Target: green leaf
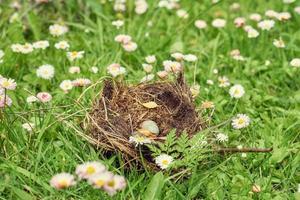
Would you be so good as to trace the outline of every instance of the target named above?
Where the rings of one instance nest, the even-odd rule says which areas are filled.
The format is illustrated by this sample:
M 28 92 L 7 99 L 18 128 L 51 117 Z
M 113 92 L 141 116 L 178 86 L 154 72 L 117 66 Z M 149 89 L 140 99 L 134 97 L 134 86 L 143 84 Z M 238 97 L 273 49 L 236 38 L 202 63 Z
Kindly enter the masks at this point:
M 41 27 L 40 22 L 38 17 L 34 12 L 30 12 L 27 16 L 28 22 L 31 28 L 33 33 L 36 40 L 39 40 L 40 38 L 41 33 L 40 32 L 41 28 L 39 27 Z
M 153 177 L 148 185 L 144 195 L 144 200 L 155 200 L 160 199 L 161 193 L 165 182 L 163 173 L 161 172 L 159 172 L 154 176 Z
M 26 192 L 20 189 L 14 187 L 13 189 L 12 187 L 12 190 L 14 193 L 18 198 L 18 199 L 23 200 L 32 200 L 37 199 L 33 197 L 33 196 Z
M 274 149 L 273 153 L 270 159 L 272 163 L 280 163 L 287 155 L 288 157 L 289 152 L 287 148 L 278 148 Z

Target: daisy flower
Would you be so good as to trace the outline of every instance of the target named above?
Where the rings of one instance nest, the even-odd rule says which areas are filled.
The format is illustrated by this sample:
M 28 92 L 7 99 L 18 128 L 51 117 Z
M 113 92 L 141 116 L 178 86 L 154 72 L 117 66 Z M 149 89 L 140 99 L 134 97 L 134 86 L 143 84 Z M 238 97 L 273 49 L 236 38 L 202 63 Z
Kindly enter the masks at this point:
M 168 72 L 166 71 L 158 71 L 157 74 L 158 77 L 162 79 L 164 79 L 168 77 Z
M 153 66 L 149 64 L 142 64 L 143 69 L 146 73 L 150 73 L 153 69 Z
M 52 177 L 50 181 L 50 185 L 56 189 L 63 189 L 67 188 L 76 184 L 74 176 L 68 173 L 60 173 Z
M 209 85 L 213 85 L 214 83 L 214 81 L 209 79 L 205 82 Z
M 53 66 L 49 64 L 45 64 L 45 65 L 40 66 L 36 71 L 37 76 L 44 79 L 49 80 L 53 78 L 54 76 L 55 70 Z
M 203 20 L 196 20 L 194 23 L 195 27 L 197 27 L 199 29 L 205 29 L 207 27 L 207 23 Z
M 171 72 L 176 73 L 182 71 L 182 67 L 180 63 L 179 62 L 167 60 L 168 61 L 164 61 L 163 63 L 164 69 L 166 72 Z
M 166 154 L 162 154 L 160 155 L 155 158 L 155 162 L 161 169 L 165 169 L 169 167 L 169 166 L 173 161 L 173 157 Z
M 65 50 L 69 49 L 70 46 L 68 42 L 66 41 L 61 41 L 57 43 L 54 44 L 56 45 L 54 45 L 56 49 L 60 49 Z
M 230 96 L 233 98 L 237 98 L 237 99 L 242 97 L 245 93 L 244 87 L 241 85 L 237 84 L 233 86 L 232 86 L 229 91 Z
M 288 12 L 280 12 L 282 13 L 278 13 L 276 16 L 276 18 L 280 21 L 286 21 L 290 19 L 291 18 L 291 14 Z
M 114 77 L 118 76 L 119 75 L 125 74 L 126 73 L 126 69 L 119 64 L 118 63 L 114 63 L 110 65 L 107 67 L 108 72 Z
M 12 44 L 11 47 L 12 51 L 16 53 L 20 53 L 21 52 L 22 46 L 21 44 Z
M 130 52 L 132 52 L 136 50 L 138 46 L 137 47 L 137 43 L 130 41 L 130 42 L 122 44 L 122 48 L 123 47 L 125 51 Z
M 71 66 L 68 71 L 69 71 L 69 73 L 73 74 L 77 73 L 78 75 L 80 72 L 80 67 L 76 66 Z
M 57 24 L 53 24 L 55 25 L 51 25 L 49 28 L 49 31 L 51 35 L 56 37 L 59 36 L 60 36 L 68 32 L 68 28 L 65 26 Z
M 245 114 L 237 114 L 237 115 L 233 120 L 232 118 L 232 123 L 231 123 L 234 129 L 241 129 L 247 127 L 250 123 L 250 118 Z
M 224 143 L 222 142 L 227 142 L 228 140 L 228 136 L 226 134 L 222 133 L 218 133 L 216 136 L 216 140 L 219 142 Z
M 263 30 L 267 30 L 268 31 L 274 27 L 275 23 L 275 21 L 271 20 L 262 20 L 264 21 L 260 21 L 257 26 L 261 29 Z
M 221 76 L 223 77 L 218 77 L 219 87 L 226 87 L 230 86 L 230 84 L 229 79 L 225 76 Z
M 90 79 L 84 78 L 78 78 L 72 81 L 73 86 L 80 87 L 82 87 L 90 85 L 92 83 Z
M 73 82 L 70 80 L 63 80 L 60 84 L 59 86 L 62 90 L 66 92 L 72 89 L 73 87 Z
M 177 52 L 176 53 L 172 53 L 171 56 L 172 57 L 178 61 L 182 61 L 184 58 L 184 54 Z
M 10 90 L 15 90 L 17 85 L 17 84 L 14 79 L 9 79 L 1 77 L 0 80 L 0 88 L 2 87 L 3 89 Z
M 259 36 L 259 33 L 256 29 L 252 28 L 247 31 L 248 36 L 247 34 L 248 38 L 255 38 Z
M 140 83 L 148 82 L 154 79 L 154 74 L 149 74 L 145 76 L 140 80 Z
M 124 177 L 119 175 L 114 175 L 112 179 L 111 179 L 107 182 L 106 183 L 103 188 L 110 196 L 113 196 L 116 192 L 125 188 L 126 186 L 126 181 Z
M 118 29 L 124 25 L 124 21 L 122 20 L 115 20 L 117 21 L 112 21 L 112 25 L 116 27 Z
M 293 67 L 299 68 L 300 66 L 300 58 L 295 58 L 290 61 L 290 65 Z
M 186 61 L 190 62 L 194 62 L 197 61 L 198 58 L 196 58 L 198 57 L 192 54 L 186 54 L 188 55 L 184 55 L 183 59 Z
M 210 109 L 215 107 L 214 103 L 211 101 L 204 101 L 203 103 L 202 101 L 201 108 L 204 109 Z
M 192 95 L 193 98 L 197 97 L 199 95 L 200 91 L 200 85 L 196 84 L 195 84 L 190 87 L 190 91 Z
M 38 101 L 39 99 L 35 96 L 30 96 L 26 98 L 26 102 L 28 103 L 32 103 Z
M 150 56 L 146 56 L 145 59 L 148 64 L 152 64 L 156 62 L 156 58 L 155 55 L 148 55 Z
M 122 34 L 118 35 L 117 35 L 114 40 L 119 43 L 125 44 L 131 42 L 132 40 L 131 36 Z
M 75 172 L 81 180 L 82 179 L 88 179 L 96 175 L 97 174 L 103 173 L 106 169 L 106 168 L 103 164 L 99 162 L 94 161 L 92 162 L 88 162 L 81 164 L 76 167 L 76 171 Z
M 33 44 L 28 43 L 24 43 L 26 44 L 20 46 L 20 53 L 27 54 L 31 53 L 34 49 L 32 45 Z
M 251 20 L 258 22 L 262 19 L 261 15 L 257 13 L 252 13 L 249 18 Z
M 186 10 L 180 9 L 179 10 L 178 9 L 176 13 L 178 17 L 185 19 L 187 19 L 189 16 Z
M 246 19 L 242 17 L 238 17 L 234 19 L 234 22 L 235 26 L 239 28 L 240 27 L 244 26 L 246 22 Z
M 279 13 L 273 10 L 267 10 L 265 13 L 266 16 L 270 18 L 276 18 L 278 14 Z
M 33 43 L 33 47 L 36 49 L 43 49 L 43 50 L 47 48 L 48 46 L 49 48 L 49 42 L 46 40 L 40 40 L 42 41 L 38 41 Z
M 139 145 L 150 144 L 152 141 L 148 138 L 144 136 L 137 134 L 134 135 L 129 137 L 129 141 L 130 143 L 134 143 L 136 147 Z
M 71 61 L 77 60 L 83 58 L 84 52 L 85 51 L 74 51 L 70 52 L 67 52 L 67 58 Z
M 214 19 L 212 22 L 212 26 L 216 28 L 222 28 L 226 26 L 226 20 L 217 18 L 218 19 Z
M 136 0 L 135 3 L 135 13 L 139 15 L 143 14 L 147 11 L 148 7 L 148 5 L 146 1 L 147 0 Z
M 39 100 L 40 102 L 45 103 L 46 103 L 52 100 L 52 95 L 46 92 L 39 92 L 36 96 Z
M 278 39 L 274 39 L 273 44 L 275 47 L 280 48 L 285 48 L 285 44 L 283 40 L 280 38 Z
M 298 14 L 300 14 L 300 6 L 296 7 L 295 6 L 294 11 Z
M 99 189 L 104 187 L 104 185 L 108 183 L 108 181 L 112 180 L 114 175 L 113 174 L 113 173 L 107 171 L 105 172 L 99 173 L 89 177 L 88 180 L 89 184 L 91 184 L 94 188 Z

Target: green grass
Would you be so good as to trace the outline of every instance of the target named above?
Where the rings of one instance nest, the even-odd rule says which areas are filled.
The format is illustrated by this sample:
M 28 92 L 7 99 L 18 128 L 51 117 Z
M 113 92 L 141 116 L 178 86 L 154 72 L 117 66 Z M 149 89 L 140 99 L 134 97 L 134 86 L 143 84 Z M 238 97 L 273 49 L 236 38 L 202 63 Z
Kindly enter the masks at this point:
M 26 1 L 18 12 L 21 19 L 13 24 L 8 22 L 9 17 L 17 11 L 9 7 L 10 0 L 0 4 L 0 48 L 5 52 L 4 61 L 0 66 L 0 75 L 15 79 L 18 84 L 16 91 L 8 91 L 9 96 L 13 99 L 13 105 L 0 113 L 0 199 L 145 199 L 155 192 L 158 199 L 274 199 L 278 200 L 295 199 L 300 181 L 300 139 L 300 70 L 289 66 L 289 62 L 300 55 L 300 16 L 293 10 L 297 3 L 283 4 L 281 0 L 267 1 L 240 1 L 241 11 L 233 12 L 228 9 L 233 1 L 222 1 L 214 5 L 209 0 L 181 0 L 181 5 L 189 14 L 189 19 L 180 19 L 175 12 L 157 8 L 157 0 L 148 0 L 149 10 L 141 16 L 134 13 L 134 0 L 129 0 L 126 14 L 124 14 L 125 26 L 118 30 L 110 24 L 121 15 L 114 13 L 112 3 L 100 4 L 100 0 L 69 0 L 64 2 L 53 0 L 50 4 L 35 5 Z M 79 126 L 100 89 L 102 82 L 86 91 L 80 99 L 76 101 L 85 89 L 75 88 L 66 96 L 59 87 L 61 80 L 88 77 L 95 83 L 106 77 L 106 66 L 114 62 L 119 62 L 127 69 L 126 82 L 137 83 L 145 75 L 141 67 L 145 56 L 153 54 L 158 58 L 155 71 L 162 70 L 162 61 L 170 58 L 170 51 L 178 51 L 195 54 L 199 58 L 196 64 L 198 73 L 194 74 L 194 64 L 187 64 L 185 75 L 188 83 L 192 85 L 195 74 L 197 84 L 201 85 L 200 94 L 196 100 L 197 105 L 206 100 L 214 101 L 215 109 L 211 124 L 216 125 L 229 119 L 238 113 L 244 113 L 251 117 L 251 125 L 245 129 L 235 130 L 228 124 L 221 126 L 219 130 L 229 134 L 229 141 L 224 146 L 267 147 L 274 147 L 273 153 L 259 154 L 248 153 L 245 158 L 238 154 L 221 156 L 215 155 L 195 168 L 190 175 L 178 180 L 170 178 L 172 173 L 143 172 L 136 169 L 127 170 L 121 167 L 122 160 L 118 153 L 106 159 L 100 150 L 96 150 L 77 133 L 85 133 Z M 111 198 L 103 192 L 95 189 L 83 182 L 67 190 L 58 191 L 50 187 L 49 180 L 55 174 L 63 171 L 73 172 L 77 164 L 91 160 L 101 160 L 114 172 L 125 176 L 128 181 L 128 188 Z M 234 27 L 233 19 L 241 16 L 248 17 L 250 13 L 258 12 L 262 14 L 269 9 L 280 11 L 289 11 L 292 15 L 292 19 L 285 23 L 276 21 L 275 27 L 268 32 L 259 30 L 259 38 L 249 39 L 244 31 Z M 13 53 L 9 47 L 14 43 L 34 42 L 41 39 L 50 41 L 50 48 L 25 55 Z M 238 83 L 244 86 L 246 93 L 240 100 L 231 100 L 227 88 L 223 89 L 217 86 L 217 76 L 226 75 L 232 83 Z M 86 52 L 83 59 L 70 63 L 64 51 L 55 49 L 54 43 L 63 39 L 69 42 L 72 50 L 82 50 Z M 113 40 L 118 33 L 130 34 L 138 45 L 137 51 L 128 54 Z M 27 104 L 25 98 L 40 91 L 49 91 L 54 99 L 48 104 Z M 38 66 L 49 63 L 55 67 L 55 76 L 50 82 L 36 77 L 35 71 Z M 62 21 L 71 29 L 68 33 L 58 38 L 51 36 L 48 30 L 49 25 Z M 218 13 L 227 20 L 227 26 L 220 30 L 211 27 L 211 22 Z M 242 55 L 248 58 L 244 63 L 230 59 L 229 52 L 234 49 L 240 49 Z M 209 25 L 208 29 L 200 31 L 193 26 L 196 19 L 205 19 Z M 271 42 L 281 36 L 287 45 L 286 49 L 277 49 Z M 22 124 L 29 121 L 35 123 L 36 127 L 34 133 L 29 133 L 22 128 Z M 81 66 L 81 74 L 68 74 L 68 68 L 73 65 Z M 251 193 L 252 184 L 258 184 L 261 188 L 261 193 Z M 99 66 L 99 74 L 94 74 L 90 72 L 90 66 Z M 212 87 L 205 83 L 207 79 L 213 79 L 215 83 Z M 213 69 L 219 69 L 219 75 L 213 74 Z M 146 26 L 150 19 L 153 23 L 152 27 Z M 268 66 L 264 65 L 266 60 L 272 63 Z M 255 28 L 255 22 L 248 21 Z

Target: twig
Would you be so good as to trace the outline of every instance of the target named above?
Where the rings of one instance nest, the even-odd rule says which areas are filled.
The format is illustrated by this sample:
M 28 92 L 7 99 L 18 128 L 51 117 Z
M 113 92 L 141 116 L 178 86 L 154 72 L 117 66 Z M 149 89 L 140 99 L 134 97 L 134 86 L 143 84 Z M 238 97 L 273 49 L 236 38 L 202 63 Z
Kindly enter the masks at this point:
M 247 153 L 251 152 L 258 153 L 267 153 L 272 151 L 274 149 L 272 148 L 215 148 L 214 151 L 220 153 L 224 154 L 227 153 Z

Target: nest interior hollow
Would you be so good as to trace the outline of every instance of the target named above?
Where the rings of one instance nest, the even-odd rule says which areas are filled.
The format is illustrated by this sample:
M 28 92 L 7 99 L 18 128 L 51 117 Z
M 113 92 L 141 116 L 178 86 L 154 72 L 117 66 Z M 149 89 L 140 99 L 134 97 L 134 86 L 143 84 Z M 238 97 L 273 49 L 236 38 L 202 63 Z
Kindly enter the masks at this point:
M 129 143 L 129 138 L 133 132 L 137 130 L 142 122 L 146 120 L 152 120 L 156 122 L 160 131 L 158 137 L 165 137 L 172 129 L 176 129 L 177 136 L 184 131 L 191 136 L 204 128 L 204 124 L 201 118 L 196 111 L 192 96 L 188 87 L 184 80 L 183 74 L 179 74 L 175 81 L 163 82 L 147 83 L 131 86 L 110 80 L 106 80 L 100 97 L 94 104 L 90 117 L 90 131 L 91 135 L 97 142 L 101 148 L 103 148 L 109 152 L 120 151 L 126 160 L 138 159 L 139 153 L 133 144 Z M 155 108 L 147 108 L 141 104 L 152 101 L 159 105 Z

